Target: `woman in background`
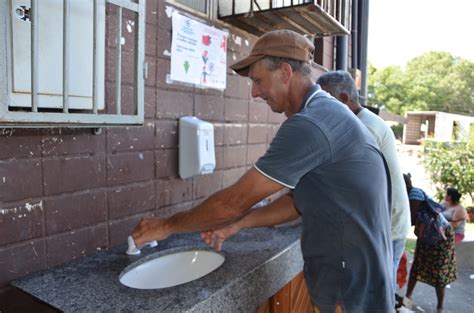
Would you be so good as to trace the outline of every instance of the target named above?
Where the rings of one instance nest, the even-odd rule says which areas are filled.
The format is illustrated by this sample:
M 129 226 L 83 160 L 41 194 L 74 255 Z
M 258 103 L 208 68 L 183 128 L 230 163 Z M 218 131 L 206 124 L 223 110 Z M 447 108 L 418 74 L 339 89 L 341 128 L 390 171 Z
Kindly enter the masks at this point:
M 456 280 L 457 276 L 456 269 L 456 262 L 454 250 L 454 232 L 452 226 L 445 230 L 446 240 L 440 240 L 433 246 L 422 241 L 424 229 L 425 225 L 421 223 L 417 220 L 418 212 L 426 200 L 426 195 L 422 189 L 413 187 L 410 174 L 404 174 L 404 177 L 407 189 L 412 217 L 412 222 L 415 226 L 415 232 L 417 239 L 413 263 L 410 272 L 406 295 L 403 303 L 411 310 L 413 305 L 411 299 L 417 280 L 435 287 L 437 299 L 437 313 L 444 312 L 444 304 L 445 286 Z
M 467 211 L 460 203 L 461 194 L 454 188 L 447 188 L 443 205 L 447 208 L 443 213 L 447 220 L 450 221 L 455 233 L 455 245 L 458 245 L 464 238 L 464 229 L 467 217 Z

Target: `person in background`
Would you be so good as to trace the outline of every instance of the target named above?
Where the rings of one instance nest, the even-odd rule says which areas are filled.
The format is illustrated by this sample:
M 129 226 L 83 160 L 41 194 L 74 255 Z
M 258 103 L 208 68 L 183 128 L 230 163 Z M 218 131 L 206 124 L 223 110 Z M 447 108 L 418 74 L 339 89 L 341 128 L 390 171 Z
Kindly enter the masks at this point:
M 443 213 L 446 218 L 450 222 L 454 229 L 455 235 L 455 244 L 459 245 L 464 238 L 464 230 L 467 217 L 467 211 L 460 203 L 461 195 L 457 189 L 451 187 L 447 188 L 443 204 L 446 208 L 446 209 Z
M 410 229 L 410 210 L 408 197 L 404 181 L 397 154 L 396 139 L 390 127 L 385 123 L 383 119 L 362 106 L 359 102 L 357 87 L 353 79 L 349 73 L 345 71 L 333 71 L 324 74 L 318 78 L 317 82 L 321 88 L 346 105 L 360 120 L 369 130 L 374 137 L 387 163 L 390 172 L 392 197 L 391 208 L 391 228 L 393 251 L 393 277 L 394 287 L 396 290 L 397 284 L 397 271 L 400 260 L 403 254 L 407 235 Z M 396 299 L 401 298 L 396 295 Z
M 452 227 L 445 229 L 446 240 L 440 240 L 434 245 L 430 245 L 419 240 L 423 237 L 424 225 L 419 223 L 419 219 L 415 218 L 415 232 L 417 236 L 417 240 L 413 262 L 410 272 L 408 284 L 404 303 L 410 310 L 412 307 L 412 294 L 417 281 L 421 281 L 434 287 L 436 291 L 437 301 L 437 313 L 444 312 L 444 305 L 445 287 L 449 284 L 457 279 L 454 237 L 454 232 Z M 404 174 L 405 181 L 410 203 L 410 208 L 416 215 L 426 198 L 424 191 L 419 188 L 413 187 L 410 174 Z
M 315 311 L 323 313 L 346 312 L 387 313 L 393 311 L 394 302 L 391 269 L 392 250 L 390 232 L 390 218 L 388 173 L 375 141 L 368 131 L 344 105 L 319 88 L 311 78 L 314 46 L 306 37 L 289 30 L 276 30 L 267 33 L 258 39 L 248 56 L 230 67 L 239 74 L 252 80 L 252 97 L 264 99 L 273 112 L 284 113 L 288 118 L 283 122 L 265 154 L 234 184 L 212 195 L 193 209 L 165 218 L 144 218 L 131 234 L 138 247 L 152 240 L 162 240 L 175 233 L 203 231 L 202 236 L 207 243 L 214 246 L 216 242 L 213 231 L 241 221 L 248 227 L 272 226 L 302 217 L 301 249 L 303 254 L 305 279 Z M 251 207 L 261 200 L 285 188 L 292 190 L 270 204 L 252 211 Z

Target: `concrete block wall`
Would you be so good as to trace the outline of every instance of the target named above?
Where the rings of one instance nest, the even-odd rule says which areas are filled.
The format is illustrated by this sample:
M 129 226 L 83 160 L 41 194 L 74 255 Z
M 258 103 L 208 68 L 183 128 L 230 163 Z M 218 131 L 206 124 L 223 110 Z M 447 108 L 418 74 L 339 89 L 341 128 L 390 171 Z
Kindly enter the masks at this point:
M 315 40 L 315 62 L 321 65 L 328 70 L 333 68 L 334 59 L 333 55 L 334 41 L 333 37 L 320 37 Z
M 436 115 L 432 115 L 430 116 L 426 116 L 425 119 L 426 120 L 428 121 L 428 128 L 427 133 L 428 131 L 428 137 L 434 138 L 433 137 L 435 136 L 436 120 Z
M 235 182 L 265 151 L 285 117 L 270 111 L 265 102 L 250 97 L 250 80 L 240 77 L 228 70 L 227 87 L 224 91 L 202 89 L 180 84 L 166 83 L 166 74 L 170 72 L 171 20 L 166 13 L 166 7 L 170 5 L 164 1 L 148 0 L 146 23 L 146 59 L 149 71 L 145 84 L 145 124 L 141 127 L 108 128 L 96 136 L 91 129 L 22 129 L 0 128 L 0 288 L 6 286 L 10 280 L 82 257 L 123 243 L 139 220 L 146 215 L 167 216 L 179 211 L 190 209 L 214 192 Z M 178 118 L 185 115 L 193 115 L 213 123 L 215 127 L 216 161 L 217 167 L 214 173 L 183 180 L 178 177 Z M 110 6 L 107 11 L 106 94 L 107 107 L 113 111 L 114 105 L 115 50 L 116 10 Z M 122 103 L 125 111 L 131 109 L 133 84 L 133 34 L 125 30 L 125 21 L 134 17 L 124 12 L 123 80 Z M 227 25 L 215 25 L 227 28 L 231 35 L 228 42 L 228 63 L 232 63 L 248 54 L 255 37 Z
M 404 126 L 403 142 L 406 144 L 419 144 L 419 140 L 421 135 L 420 127 L 422 122 L 422 117 L 418 115 L 413 115 L 407 114 L 405 128 Z

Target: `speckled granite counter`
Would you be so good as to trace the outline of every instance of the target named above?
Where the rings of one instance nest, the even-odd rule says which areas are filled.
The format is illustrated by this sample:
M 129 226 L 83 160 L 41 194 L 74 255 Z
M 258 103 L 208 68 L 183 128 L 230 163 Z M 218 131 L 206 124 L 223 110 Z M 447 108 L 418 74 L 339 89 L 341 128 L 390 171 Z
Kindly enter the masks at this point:
M 141 290 L 125 287 L 119 281 L 119 275 L 126 266 L 148 255 L 168 249 L 182 247 L 206 248 L 197 234 L 177 235 L 159 243 L 158 248 L 144 248 L 140 256 L 129 256 L 124 253 L 126 246 L 121 246 L 42 272 L 36 273 L 13 282 L 13 285 L 33 295 L 47 303 L 63 311 L 69 312 L 74 311 L 100 312 L 123 311 L 188 312 L 252 312 L 265 300 L 271 296 L 302 270 L 303 264 L 299 242 L 300 226 L 270 228 L 246 230 L 225 242 L 223 252 L 226 259 L 223 265 L 215 271 L 200 279 L 180 286 L 155 290 Z

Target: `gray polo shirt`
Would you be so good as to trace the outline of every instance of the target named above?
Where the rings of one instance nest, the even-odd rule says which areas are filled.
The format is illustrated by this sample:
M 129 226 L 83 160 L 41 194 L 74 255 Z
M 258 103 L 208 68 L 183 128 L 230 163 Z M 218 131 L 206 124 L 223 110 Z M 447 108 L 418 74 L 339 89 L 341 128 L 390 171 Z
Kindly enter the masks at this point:
M 306 95 L 298 113 L 288 118 L 281 126 L 265 155 L 256 162 L 255 168 L 264 175 L 293 190 L 295 206 L 302 214 L 303 224 L 301 243 L 304 260 L 304 272 L 312 300 L 322 312 L 333 312 L 336 303 L 342 303 L 344 312 L 391 312 L 394 307 L 394 292 L 391 281 L 392 253 L 390 230 L 390 216 L 387 171 L 381 154 L 374 139 L 367 129 L 348 108 L 315 85 Z

